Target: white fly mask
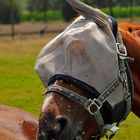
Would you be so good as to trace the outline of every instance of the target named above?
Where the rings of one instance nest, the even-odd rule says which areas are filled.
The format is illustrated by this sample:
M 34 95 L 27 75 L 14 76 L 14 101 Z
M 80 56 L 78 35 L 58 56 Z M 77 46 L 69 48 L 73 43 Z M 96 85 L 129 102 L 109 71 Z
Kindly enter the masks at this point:
M 118 55 L 116 49 L 116 42 L 110 26 L 108 25 L 101 27 L 96 24 L 96 23 L 89 19 L 85 19 L 85 18 L 81 16 L 72 23 L 68 28 L 55 38 L 46 45 L 42 50 L 38 56 L 36 63 L 35 69 L 39 76 L 43 84 L 46 88 L 48 84 L 48 79 L 52 76 L 56 74 L 60 74 L 67 75 L 74 77 L 96 88 L 100 92 L 102 92 L 118 75 L 119 68 L 118 63 Z M 122 95 L 123 97 L 122 91 L 121 86 L 109 97 L 114 105 L 119 100 L 123 100 Z
M 101 95 L 110 85 L 117 77 L 121 77 L 119 74 L 121 73 L 120 66 L 120 61 L 124 61 L 119 59 L 118 51 L 115 38 L 112 32 L 112 22 L 108 16 L 97 9 L 92 8 L 77 0 L 67 0 L 72 7 L 82 15 L 79 17 L 69 26 L 60 34 L 47 44 L 42 50 L 38 56 L 36 62 L 35 69 L 39 76 L 46 89 L 48 85 L 48 79 L 53 76 L 58 74 L 71 76 L 82 81 L 95 88 Z M 129 91 L 124 92 L 124 88 L 123 81 L 128 82 L 125 78 L 118 86 L 112 87 L 109 96 L 105 93 L 108 101 L 111 106 L 112 110 L 114 110 L 112 114 L 117 118 L 120 109 L 122 114 L 122 112 L 126 112 L 125 118 L 129 112 L 131 108 L 131 102 L 125 99 L 126 95 L 130 96 Z M 114 109 L 121 103 L 126 100 L 126 107 L 122 106 L 121 108 L 119 105 L 119 109 Z M 122 40 L 118 31 L 117 38 L 118 42 L 122 44 Z M 96 120 L 100 123 L 97 115 Z M 125 68 L 124 69 L 125 76 L 126 75 Z M 125 83 L 127 87 L 128 83 Z

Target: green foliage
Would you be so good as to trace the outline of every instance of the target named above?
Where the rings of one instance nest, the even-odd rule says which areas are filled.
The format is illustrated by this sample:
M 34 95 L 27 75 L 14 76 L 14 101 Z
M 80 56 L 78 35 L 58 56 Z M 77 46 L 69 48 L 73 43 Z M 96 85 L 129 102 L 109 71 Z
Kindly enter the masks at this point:
M 59 20 L 64 19 L 65 21 L 69 21 L 75 17 L 76 13 L 64 0 L 40 0 L 21 0 L 23 1 L 15 0 L 0 0 L 0 23 L 11 23 L 11 2 L 13 6 L 14 23 L 15 22 L 16 23 L 26 21 L 42 21 Z M 130 17 L 134 16 L 135 17 L 139 17 L 140 13 L 140 6 L 139 6 L 128 7 L 128 5 L 130 5 L 131 6 L 130 1 L 124 0 L 126 1 L 115 0 L 113 4 L 112 3 L 113 12 L 114 16 L 117 17 L 125 18 L 126 17 Z M 83 0 L 83 1 L 92 6 L 100 6 L 104 7 L 109 6 L 109 3 L 113 0 L 105 0 L 103 4 L 101 1 L 91 0 Z M 111 9 L 110 11 L 111 6 L 110 8 L 104 8 L 102 9 L 105 13 L 110 14 Z M 135 0 L 135 3 L 133 4 L 139 3 L 139 0 Z M 117 5 L 119 7 L 113 7 L 113 6 Z M 121 5 L 127 6 L 127 7 L 123 7 Z
M 65 21 L 69 21 L 75 17 L 77 13 L 77 12 L 72 9 L 72 7 L 67 3 L 65 1 L 62 9 L 63 18 Z
M 49 5 L 48 4 L 48 0 L 30 0 L 28 3 L 28 10 L 33 12 L 34 11 L 39 11 L 39 12 L 43 11 L 47 11 Z
M 22 13 L 20 18 L 22 22 L 25 21 L 43 21 L 44 19 L 44 12 L 24 12 Z M 60 11 L 50 11 L 46 12 L 46 20 L 49 20 L 47 21 L 52 20 L 56 20 L 60 19 L 58 20 L 62 19 L 62 15 Z
M 13 17 L 12 21 L 13 19 L 14 23 L 18 23 L 19 22 L 20 12 L 19 8 L 15 0 L 0 0 L 0 23 L 4 24 L 7 23 L 5 24 L 10 23 L 11 23 L 11 17 L 11 13 L 13 13 L 13 16 L 12 19 Z
M 53 20 L 59 20 L 64 19 L 65 21 L 69 21 L 74 17 L 76 13 L 70 8 L 71 9 L 67 10 L 69 8 L 64 7 L 66 8 L 63 8 L 63 10 L 62 14 L 60 10 L 50 10 L 46 12 L 46 18 L 48 21 Z M 20 18 L 21 22 L 26 21 L 44 21 L 44 12 L 30 12 L 26 11 L 26 12 L 21 13 Z M 114 16 L 118 18 L 122 18 L 131 17 L 131 7 L 114 7 L 113 10 Z M 132 12 L 134 13 L 132 13 L 134 17 L 139 17 L 140 13 L 140 6 L 135 6 L 134 8 L 133 6 L 133 10 Z M 109 8 L 102 8 L 101 10 L 106 13 L 109 14 L 110 14 L 110 12 Z
M 138 17 L 139 17 L 140 13 L 140 6 L 135 6 L 131 7 L 115 7 L 112 9 L 113 11 L 114 16 L 118 18 L 118 17 L 120 18 L 133 17 L 131 16 Z M 65 21 L 70 21 L 76 14 L 77 13 L 72 10 L 74 9 L 72 9 L 67 5 L 65 5 L 63 9 L 63 17 Z M 110 13 L 110 8 L 102 8 L 101 10 L 107 14 L 110 15 L 112 15 L 112 13 Z
M 113 8 L 113 12 L 115 17 L 121 17 L 122 18 L 131 17 L 131 8 L 133 8 L 132 11 L 133 9 L 133 13 L 132 13 L 134 17 L 139 17 L 140 13 L 140 6 L 137 6 L 133 7 L 115 7 Z M 108 14 L 110 14 L 109 8 L 103 8 L 102 11 Z

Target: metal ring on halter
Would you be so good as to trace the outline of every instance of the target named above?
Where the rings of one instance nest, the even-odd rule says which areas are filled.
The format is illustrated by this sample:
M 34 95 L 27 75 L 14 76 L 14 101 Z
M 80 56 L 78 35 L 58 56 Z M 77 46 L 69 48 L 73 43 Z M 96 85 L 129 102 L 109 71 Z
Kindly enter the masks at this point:
M 123 82 L 127 82 L 127 75 L 125 71 L 126 70 L 119 70 L 119 77 L 120 77 L 122 82 L 125 83 Z
M 119 43 L 116 43 L 117 48 L 116 46 L 118 54 L 121 56 L 126 57 L 127 56 L 127 52 L 126 48 L 123 44 Z
M 88 101 L 88 105 L 85 105 L 85 107 L 89 112 L 91 115 L 94 115 L 96 111 L 100 110 L 100 109 L 102 106 L 102 104 L 99 100 L 95 99 L 91 100 L 93 99 L 89 99 Z

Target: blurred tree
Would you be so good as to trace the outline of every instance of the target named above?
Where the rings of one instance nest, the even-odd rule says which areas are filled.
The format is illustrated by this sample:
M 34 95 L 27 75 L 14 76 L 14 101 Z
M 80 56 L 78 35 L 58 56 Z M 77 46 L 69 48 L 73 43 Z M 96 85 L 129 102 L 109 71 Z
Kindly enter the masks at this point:
M 11 28 L 11 36 L 14 37 L 15 35 L 14 22 L 14 1 L 13 0 L 9 0 L 10 8 L 10 14 Z
M 44 4 L 48 6 L 46 7 L 47 9 L 48 10 L 60 10 L 62 8 L 63 2 L 66 0 L 28 0 L 28 10 L 31 11 L 41 11 L 46 9 L 42 7 Z
M 108 4 L 111 17 L 112 16 L 114 16 L 113 8 L 114 6 L 114 1 L 112 0 L 108 0 Z
M 130 16 L 132 21 L 134 15 L 133 14 L 134 10 L 133 12 L 134 0 L 129 0 L 130 10 Z
M 46 17 L 46 12 L 47 14 L 48 10 L 61 10 L 62 12 L 62 14 L 65 20 L 67 21 L 71 20 L 71 18 L 75 17 L 76 13 L 73 9 L 66 4 L 65 0 L 46 0 L 46 4 L 44 4 L 43 3 L 44 0 L 21 0 L 23 1 L 27 1 L 28 9 L 30 11 L 41 11 L 43 12 L 44 10 L 44 22 L 47 18 Z M 130 2 L 129 1 L 131 0 L 122 0 L 124 1 L 120 0 L 80 0 L 92 6 L 93 7 L 108 7 L 110 12 L 109 14 L 114 16 L 113 7 L 118 6 L 130 6 Z M 140 4 L 140 0 L 133 0 L 133 4 L 136 5 Z M 130 7 L 130 16 L 132 12 L 133 14 L 134 12 L 133 8 L 131 9 Z M 44 5 L 44 9 L 43 7 L 42 5 Z M 46 8 L 45 6 L 46 5 Z
M 13 0 L 12 3 L 12 8 L 11 5 L 11 0 L 0 0 L 0 23 L 5 24 L 10 24 L 11 22 L 11 14 L 12 14 L 13 18 L 12 19 L 13 21 L 12 22 L 17 23 L 20 21 L 20 11 L 18 6 L 16 2 L 16 0 Z M 11 12 L 12 9 L 12 13 Z
M 43 12 L 44 18 L 44 22 L 48 21 L 47 20 L 47 12 L 49 5 L 49 0 L 29 0 L 28 6 L 28 10 L 32 12 L 34 11 Z
M 77 13 L 77 12 L 73 10 L 71 6 L 66 2 L 64 1 L 62 8 L 62 12 L 64 20 L 68 22 L 69 21 L 75 17 L 76 17 Z
M 43 12 L 44 18 L 44 22 L 48 21 L 47 20 L 47 16 L 48 4 L 48 0 L 40 0 L 41 4 L 40 2 L 40 11 Z
M 89 5 L 93 5 L 91 4 L 95 3 L 95 0 L 84 0 L 82 1 Z
M 29 0 L 28 5 L 28 10 L 31 11 L 47 11 L 47 9 L 49 6 L 49 0 Z
M 56 10 L 61 10 L 62 6 L 63 6 L 64 0 L 49 0 L 49 9 Z

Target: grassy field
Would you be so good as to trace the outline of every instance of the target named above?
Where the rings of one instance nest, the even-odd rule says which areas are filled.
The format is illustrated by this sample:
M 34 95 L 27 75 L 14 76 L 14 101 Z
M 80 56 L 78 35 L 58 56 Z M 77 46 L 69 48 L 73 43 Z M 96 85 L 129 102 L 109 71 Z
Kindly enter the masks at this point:
M 40 109 L 43 102 L 44 97 L 41 95 L 45 90 L 35 72 L 34 71 L 34 65 L 36 57 L 38 53 L 41 49 L 51 38 L 55 36 L 55 34 L 50 34 L 52 35 L 47 35 L 43 37 L 38 36 L 30 37 L 21 37 L 17 36 L 15 39 L 7 38 L 0 38 L 0 104 L 4 104 L 21 108 L 32 113 L 37 116 L 39 116 Z M 127 120 L 121 125 L 121 129 L 119 133 L 114 137 L 114 140 L 139 140 L 140 136 L 140 121 L 134 114 L 130 114 Z
M 32 40 L 29 36 L 29 38 L 24 38 L 20 39 L 17 37 L 14 39 L 6 38 L 0 39 L 0 103 L 14 106 L 25 109 L 26 110 L 33 113 L 33 114 L 37 115 L 39 114 L 39 110 L 42 104 L 42 102 L 43 96 L 41 95 L 45 90 L 42 85 L 39 79 L 34 71 L 34 65 L 36 57 L 42 46 L 43 47 L 44 46 L 46 42 L 52 38 L 53 34 L 52 36 L 44 37 L 45 38 L 37 37 L 39 38 L 34 37 Z

